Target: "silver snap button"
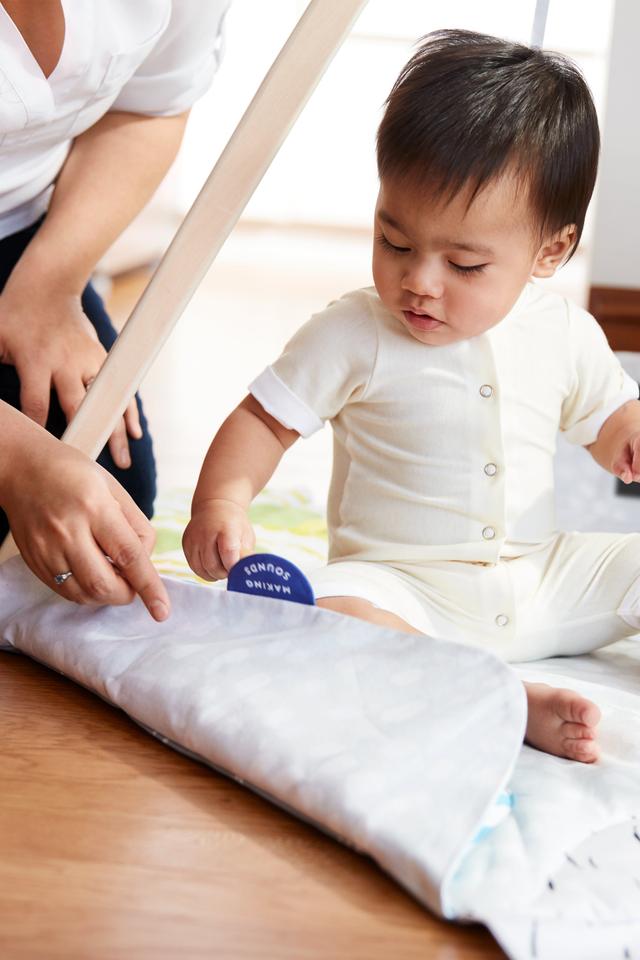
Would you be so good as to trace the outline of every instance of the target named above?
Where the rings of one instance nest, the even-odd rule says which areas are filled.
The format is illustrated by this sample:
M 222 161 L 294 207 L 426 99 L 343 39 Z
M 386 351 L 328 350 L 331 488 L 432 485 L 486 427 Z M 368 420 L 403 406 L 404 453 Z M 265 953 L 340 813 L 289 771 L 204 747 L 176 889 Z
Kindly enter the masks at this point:
M 483 469 L 486 475 L 491 477 L 496 475 L 497 471 L 497 465 L 494 463 L 486 463 Z
M 487 384 L 483 384 L 479 389 L 480 395 L 484 398 L 488 398 L 492 396 L 493 390 L 492 386 Z
M 483 529 L 482 534 L 483 538 L 487 540 L 491 540 L 495 538 L 496 532 L 494 528 L 490 526 L 488 526 Z
M 495 623 L 500 627 L 506 626 L 509 622 L 509 617 L 504 614 L 498 614 L 495 619 Z

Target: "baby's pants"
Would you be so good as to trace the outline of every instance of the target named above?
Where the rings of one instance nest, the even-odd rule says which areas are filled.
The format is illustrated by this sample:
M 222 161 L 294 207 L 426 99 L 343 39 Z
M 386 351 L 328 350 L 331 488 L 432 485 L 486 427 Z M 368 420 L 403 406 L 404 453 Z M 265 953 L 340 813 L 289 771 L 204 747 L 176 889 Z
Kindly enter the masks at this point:
M 561 533 L 523 556 L 501 559 L 494 564 L 459 561 L 434 561 L 389 564 L 369 561 L 335 561 L 309 575 L 317 598 L 339 596 L 359 597 L 398 616 L 426 635 L 486 647 L 507 661 L 525 661 L 560 655 L 575 655 L 585 653 L 640 632 L 640 534 Z

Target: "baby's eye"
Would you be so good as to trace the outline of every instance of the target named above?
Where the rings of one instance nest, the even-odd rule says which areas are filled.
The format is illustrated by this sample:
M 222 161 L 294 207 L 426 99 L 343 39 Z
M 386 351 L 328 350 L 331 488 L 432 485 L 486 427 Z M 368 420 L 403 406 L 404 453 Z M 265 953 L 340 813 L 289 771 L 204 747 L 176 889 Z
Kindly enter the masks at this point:
M 410 248 L 398 246 L 393 244 L 388 240 L 384 234 L 381 234 L 376 237 L 377 242 L 386 249 L 390 250 L 396 253 L 406 253 L 410 252 Z
M 484 263 L 468 266 L 464 266 L 451 261 L 449 261 L 449 265 L 456 271 L 460 273 L 469 275 L 475 273 L 479 273 L 483 271 L 488 264 Z

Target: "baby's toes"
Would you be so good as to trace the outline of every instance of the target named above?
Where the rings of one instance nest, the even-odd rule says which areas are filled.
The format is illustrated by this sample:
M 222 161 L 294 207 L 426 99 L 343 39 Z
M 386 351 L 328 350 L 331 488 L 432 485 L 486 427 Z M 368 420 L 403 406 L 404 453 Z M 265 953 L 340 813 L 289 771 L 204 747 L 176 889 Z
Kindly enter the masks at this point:
M 554 696 L 554 708 L 562 720 L 594 727 L 599 723 L 601 716 L 599 708 L 592 702 L 581 696 L 574 691 L 566 689 L 557 689 Z
M 576 704 L 574 709 L 578 722 L 593 728 L 597 726 L 601 718 L 601 712 L 597 705 L 590 701 L 584 698 L 580 698 Z
M 598 760 L 599 754 L 599 749 L 595 740 L 566 738 L 562 741 L 563 754 L 569 759 L 585 763 L 592 763 Z
M 595 729 L 582 723 L 564 722 L 561 729 L 562 736 L 572 740 L 594 740 L 596 736 Z

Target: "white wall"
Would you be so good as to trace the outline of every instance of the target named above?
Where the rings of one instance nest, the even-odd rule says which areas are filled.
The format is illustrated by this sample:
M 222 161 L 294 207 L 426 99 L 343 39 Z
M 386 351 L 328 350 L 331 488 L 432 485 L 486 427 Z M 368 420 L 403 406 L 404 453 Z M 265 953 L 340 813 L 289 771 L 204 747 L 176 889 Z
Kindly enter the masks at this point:
M 635 0 L 616 0 L 611 41 L 599 189 L 596 205 L 591 270 L 591 284 L 596 285 L 632 288 L 640 288 L 640 111 L 638 104 L 640 85 L 640 58 L 638 54 L 638 38 L 640 34 L 640 4 Z

